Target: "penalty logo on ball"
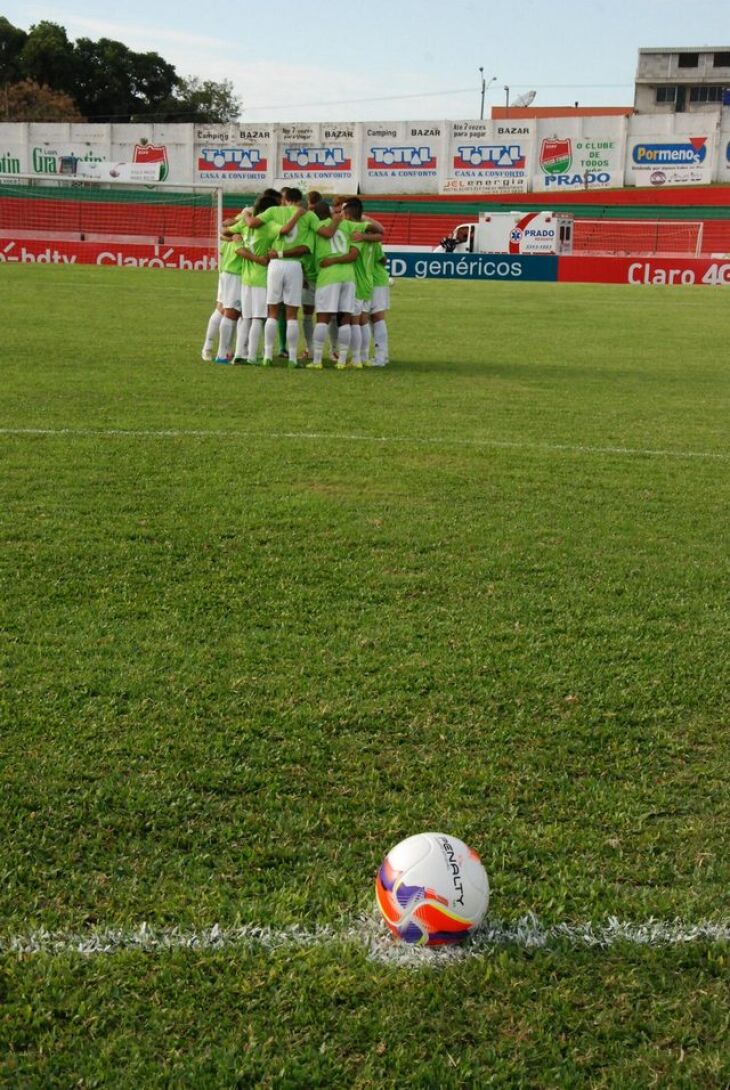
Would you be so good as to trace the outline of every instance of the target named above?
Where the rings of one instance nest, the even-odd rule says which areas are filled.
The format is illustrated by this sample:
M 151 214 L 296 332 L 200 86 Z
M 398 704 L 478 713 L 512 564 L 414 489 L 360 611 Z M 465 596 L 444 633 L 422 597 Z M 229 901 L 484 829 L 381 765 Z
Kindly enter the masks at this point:
M 423 833 L 410 837 L 396 845 L 386 856 L 376 878 L 376 894 L 379 907 L 387 925 L 395 936 L 408 943 L 433 946 L 460 942 L 476 928 L 486 912 L 489 898 L 488 878 L 478 855 L 460 839 L 440 833 Z

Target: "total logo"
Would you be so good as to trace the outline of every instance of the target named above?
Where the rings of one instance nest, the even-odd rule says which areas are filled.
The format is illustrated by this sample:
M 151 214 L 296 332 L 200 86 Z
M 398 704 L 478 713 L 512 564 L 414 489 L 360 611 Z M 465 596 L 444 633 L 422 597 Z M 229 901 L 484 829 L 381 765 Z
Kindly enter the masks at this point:
M 418 169 L 437 170 L 437 159 L 431 146 L 372 146 L 368 159 L 368 169 L 375 171 L 387 169 L 392 170 L 401 170 Z
M 198 171 L 203 172 L 223 171 L 228 172 L 245 171 L 253 173 L 265 173 L 267 169 L 267 160 L 258 148 L 228 148 L 212 147 L 202 149 L 198 158 Z
M 526 162 L 526 154 L 520 145 L 471 145 L 459 146 L 453 164 L 455 170 L 471 170 L 475 168 L 484 170 L 505 169 L 524 169 Z
M 336 146 L 328 147 L 302 147 L 286 148 L 283 153 L 282 166 L 283 171 L 320 171 L 325 170 L 343 173 L 350 173 L 352 169 L 352 160 L 346 156 L 344 148 Z
M 664 166 L 695 166 L 703 163 L 707 154 L 706 142 L 708 137 L 689 138 L 688 143 L 678 144 L 636 144 L 633 149 L 632 156 L 634 163 L 638 165 L 657 167 Z

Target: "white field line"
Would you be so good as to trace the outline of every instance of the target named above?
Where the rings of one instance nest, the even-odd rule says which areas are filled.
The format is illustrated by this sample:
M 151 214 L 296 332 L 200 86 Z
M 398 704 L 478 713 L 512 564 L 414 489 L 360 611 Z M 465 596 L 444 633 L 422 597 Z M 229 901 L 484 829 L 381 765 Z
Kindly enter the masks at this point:
M 372 913 L 338 928 L 325 926 L 309 929 L 293 926 L 280 929 L 254 926 L 223 928 L 218 925 L 198 930 L 174 927 L 162 928 L 144 923 L 135 929 L 94 928 L 78 933 L 40 930 L 0 938 L 0 956 L 65 955 L 99 956 L 125 952 L 158 953 L 181 950 L 200 952 L 235 951 L 272 951 L 313 947 L 325 948 L 346 945 L 360 947 L 372 961 L 416 967 L 442 966 L 458 960 L 488 957 L 495 949 L 504 947 L 527 951 L 563 945 L 574 948 L 606 949 L 617 945 L 667 947 L 697 943 L 730 943 L 730 920 L 704 921 L 693 924 L 678 920 L 666 921 L 649 918 L 646 922 L 633 923 L 610 917 L 603 923 L 561 923 L 545 926 L 532 913 L 512 923 L 494 919 L 483 923 L 469 940 L 461 946 L 430 950 L 392 941 L 379 917 Z
M 37 437 L 160 439 L 179 438 L 271 441 L 292 440 L 304 441 L 417 445 L 507 449 L 579 454 L 712 460 L 730 461 L 730 452 L 697 451 L 573 444 L 536 443 L 490 439 L 464 439 L 456 437 L 436 437 L 372 435 L 355 433 L 297 432 L 264 432 L 225 430 L 181 429 L 126 429 L 14 428 L 0 428 L 0 436 Z

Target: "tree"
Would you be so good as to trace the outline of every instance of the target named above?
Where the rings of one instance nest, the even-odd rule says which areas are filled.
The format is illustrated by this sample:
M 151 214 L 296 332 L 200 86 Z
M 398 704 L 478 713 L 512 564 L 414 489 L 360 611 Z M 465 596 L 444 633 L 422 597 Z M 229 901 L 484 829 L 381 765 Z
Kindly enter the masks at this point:
M 73 95 L 75 87 L 76 75 L 73 46 L 69 41 L 64 28 L 50 21 L 43 21 L 31 27 L 18 59 L 22 67 L 21 76 L 44 86 Z
M 5 87 L 0 94 L 0 108 L 4 121 L 19 122 L 81 122 L 85 120 L 72 98 L 63 92 L 58 92 L 29 80 L 24 80 Z
M 104 38 L 96 42 L 82 37 L 75 42 L 74 55 L 77 74 L 76 97 L 82 110 L 91 121 L 125 121 L 134 117 L 145 116 L 156 110 L 160 100 L 165 100 L 173 94 L 179 82 L 174 67 L 154 52 L 141 54 L 131 51 L 121 42 Z
M 0 85 L 5 85 L 16 82 L 22 79 L 23 73 L 20 57 L 28 36 L 25 31 L 15 27 L 4 16 L 0 16 Z
M 217 82 L 208 80 L 202 81 L 196 77 L 179 79 L 175 96 L 160 104 L 155 112 L 160 119 L 171 122 L 190 122 L 198 124 L 224 124 L 239 119 L 241 112 L 241 101 L 233 94 L 233 84 L 228 80 Z

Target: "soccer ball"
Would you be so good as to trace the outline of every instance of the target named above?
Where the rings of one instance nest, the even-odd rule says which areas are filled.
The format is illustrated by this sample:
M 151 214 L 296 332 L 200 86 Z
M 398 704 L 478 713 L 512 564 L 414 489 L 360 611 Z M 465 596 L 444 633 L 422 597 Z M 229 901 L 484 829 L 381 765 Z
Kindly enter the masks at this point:
M 394 936 L 408 943 L 433 946 L 460 942 L 476 928 L 487 910 L 489 898 L 488 878 L 478 855 L 458 838 L 428 831 L 403 840 L 388 852 L 378 872 L 375 883 L 377 902 L 386 923 Z

